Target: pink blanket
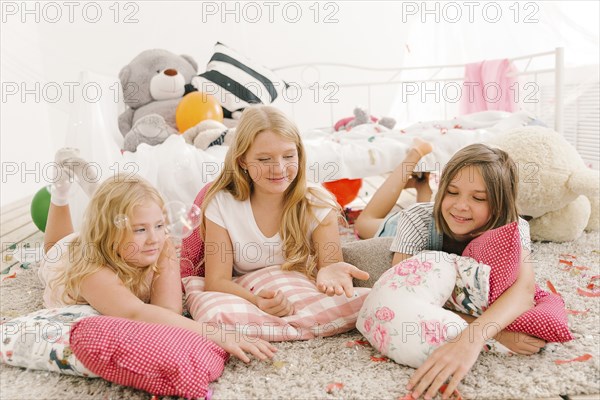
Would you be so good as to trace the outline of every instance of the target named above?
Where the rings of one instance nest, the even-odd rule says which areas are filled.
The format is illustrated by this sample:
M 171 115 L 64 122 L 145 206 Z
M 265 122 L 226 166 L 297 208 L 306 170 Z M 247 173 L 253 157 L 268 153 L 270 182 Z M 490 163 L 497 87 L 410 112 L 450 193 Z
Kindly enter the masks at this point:
M 466 65 L 465 70 L 465 77 L 463 85 L 463 91 L 460 106 L 460 112 L 462 115 L 487 110 L 493 110 L 513 112 L 517 110 L 517 93 L 516 89 L 513 85 L 518 81 L 514 75 L 516 69 L 512 62 L 507 59 L 478 62 Z

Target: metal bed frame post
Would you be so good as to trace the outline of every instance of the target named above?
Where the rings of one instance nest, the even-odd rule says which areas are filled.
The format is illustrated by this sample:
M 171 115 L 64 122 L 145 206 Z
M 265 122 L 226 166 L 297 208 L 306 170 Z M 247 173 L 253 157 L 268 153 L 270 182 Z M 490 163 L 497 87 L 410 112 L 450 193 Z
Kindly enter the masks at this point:
M 558 133 L 563 134 L 563 113 L 564 111 L 563 107 L 564 87 L 564 48 L 559 47 L 555 49 L 555 121 L 555 126 L 554 128 Z

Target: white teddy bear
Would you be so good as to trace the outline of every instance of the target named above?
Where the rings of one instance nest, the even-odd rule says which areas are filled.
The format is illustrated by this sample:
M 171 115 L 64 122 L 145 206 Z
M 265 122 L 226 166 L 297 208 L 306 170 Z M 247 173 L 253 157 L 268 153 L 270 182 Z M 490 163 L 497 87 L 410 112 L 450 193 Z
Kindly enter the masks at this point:
M 203 150 L 215 145 L 224 145 L 228 146 L 232 144 L 235 133 L 235 128 L 229 128 L 225 125 L 215 120 L 209 120 L 211 119 L 202 121 L 198 124 L 190 128 L 183 133 L 184 140 L 188 143 L 193 145 L 197 148 Z
M 520 214 L 532 217 L 529 221 L 532 240 L 560 242 L 576 240 L 585 230 L 591 231 L 600 229 L 600 197 L 600 171 L 588 168 L 575 148 L 560 134 L 551 129 L 539 126 L 528 126 L 511 130 L 502 134 L 494 140 L 494 144 L 506 151 L 519 166 L 519 186 L 518 205 Z

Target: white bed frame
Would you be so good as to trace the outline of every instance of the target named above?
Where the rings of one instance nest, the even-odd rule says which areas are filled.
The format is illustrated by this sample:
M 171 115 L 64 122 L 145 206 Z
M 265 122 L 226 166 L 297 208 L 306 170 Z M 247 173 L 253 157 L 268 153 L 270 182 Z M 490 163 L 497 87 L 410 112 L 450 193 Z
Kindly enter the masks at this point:
M 462 83 L 466 64 L 389 68 L 371 68 L 339 63 L 308 63 L 281 66 L 273 69 L 287 82 L 291 83 L 291 89 L 297 92 L 277 105 L 286 108 L 300 126 L 301 130 L 321 126 L 332 126 L 337 120 L 352 115 L 353 108 L 358 105 L 366 107 L 372 115 L 379 117 L 388 115 L 395 116 L 400 114 L 399 122 L 413 123 L 422 120 L 450 119 L 458 114 L 458 102 L 446 102 L 443 96 L 439 96 L 441 102 L 428 103 L 428 95 L 415 105 L 412 97 L 406 101 L 397 101 L 403 88 L 412 87 L 430 88 L 430 84 L 446 89 L 452 85 L 459 87 Z M 529 91 L 518 96 L 520 108 L 531 112 L 558 132 L 563 132 L 564 61 L 564 48 L 557 48 L 551 51 L 510 58 L 517 68 L 520 85 L 518 89 L 524 88 Z M 427 119 L 411 113 L 418 105 L 427 107 Z M 520 84 L 526 79 L 530 79 L 525 86 Z M 355 77 L 360 77 L 361 81 L 357 82 Z

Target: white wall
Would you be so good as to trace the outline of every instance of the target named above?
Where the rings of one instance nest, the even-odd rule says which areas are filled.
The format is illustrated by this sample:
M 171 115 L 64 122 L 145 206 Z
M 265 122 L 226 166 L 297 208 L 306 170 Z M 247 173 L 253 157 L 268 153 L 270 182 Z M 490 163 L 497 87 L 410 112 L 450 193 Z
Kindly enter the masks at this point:
M 561 45 L 573 48 L 567 51 L 567 64 L 598 63 L 598 4 L 594 2 L 573 2 L 531 3 L 541 5 L 537 10 L 520 7 L 518 19 L 510 3 L 501 3 L 502 19 L 493 23 L 481 11 L 488 4 L 483 2 L 474 10 L 473 21 L 468 20 L 468 11 L 463 2 L 454 2 L 463 14 L 460 20 L 454 21 L 448 3 L 428 3 L 434 13 L 424 14 L 420 2 L 249 2 L 119 2 L 6 2 L 2 4 L 2 15 L 0 51 L 2 88 L 0 150 L 2 169 L 2 186 L 0 204 L 4 205 L 35 192 L 43 186 L 44 164 L 51 161 L 56 150 L 64 145 L 66 132 L 70 129 L 69 114 L 74 105 L 69 98 L 69 84 L 78 81 L 80 72 L 85 70 L 116 77 L 120 68 L 141 51 L 150 48 L 162 48 L 191 55 L 198 61 L 201 70 L 211 56 L 213 43 L 220 41 L 268 67 L 307 62 L 340 62 L 372 66 L 426 65 L 432 63 L 460 63 L 488 58 L 496 58 L 549 50 Z M 524 18 L 534 10 L 538 23 L 525 23 Z M 566 8 L 579 17 L 574 24 L 564 12 Z M 559 31 L 557 21 L 563 21 Z

